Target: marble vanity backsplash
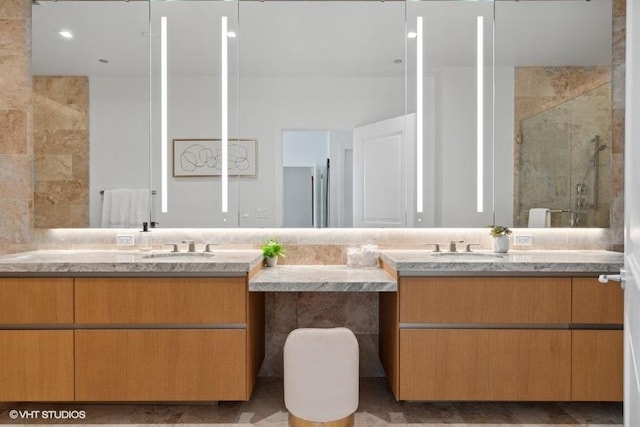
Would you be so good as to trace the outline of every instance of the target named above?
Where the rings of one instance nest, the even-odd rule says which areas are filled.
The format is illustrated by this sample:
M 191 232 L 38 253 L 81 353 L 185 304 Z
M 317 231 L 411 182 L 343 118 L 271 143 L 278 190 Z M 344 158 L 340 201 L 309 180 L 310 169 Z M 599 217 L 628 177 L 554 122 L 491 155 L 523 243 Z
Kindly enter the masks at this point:
M 492 238 L 486 228 L 377 229 L 204 229 L 155 229 L 150 232 L 153 250 L 170 249 L 166 244 L 179 243 L 184 240 L 194 240 L 197 250 L 202 250 L 205 243 L 216 243 L 218 248 L 235 249 L 257 249 L 267 239 L 274 238 L 282 242 L 286 250 L 286 257 L 279 260 L 280 264 L 347 264 L 347 249 L 366 244 L 375 244 L 381 249 L 413 249 L 432 248 L 428 244 L 439 243 L 445 251 L 450 240 L 463 240 L 467 243 L 477 243 L 476 250 L 490 250 Z M 609 229 L 525 229 L 513 229 L 511 239 L 513 248 L 520 250 L 555 250 L 560 249 L 611 250 Z M 33 231 L 31 243 L 6 247 L 4 253 L 41 249 L 119 249 L 115 244 L 117 234 L 130 234 L 137 238 L 140 233 L 138 229 L 51 229 Z M 530 234 L 534 243 L 530 246 L 513 246 L 513 236 L 517 234 Z M 182 250 L 186 250 L 186 244 L 181 244 Z M 133 247 L 122 247 L 128 251 Z

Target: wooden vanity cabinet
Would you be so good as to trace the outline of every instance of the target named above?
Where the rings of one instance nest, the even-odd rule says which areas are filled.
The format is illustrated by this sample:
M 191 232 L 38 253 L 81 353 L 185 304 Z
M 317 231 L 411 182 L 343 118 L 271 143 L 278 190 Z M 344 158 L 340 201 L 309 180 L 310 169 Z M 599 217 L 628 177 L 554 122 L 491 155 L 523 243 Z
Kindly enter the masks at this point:
M 581 401 L 623 401 L 623 396 L 623 292 L 617 283 L 600 283 L 595 278 L 573 278 L 572 297 L 572 400 Z
M 249 293 L 246 277 L 211 277 L 59 278 L 0 278 L 0 401 L 88 401 L 92 402 L 248 400 L 251 396 L 264 354 L 264 293 Z
M 82 401 L 186 401 L 247 400 L 251 392 L 247 388 L 246 329 L 107 329 L 103 330 L 76 330 L 76 399 Z
M 74 398 L 73 380 L 74 371 L 73 330 L 63 330 L 73 324 L 73 279 L 53 278 L 0 278 L 0 401 L 68 401 Z
M 622 330 L 604 329 L 618 327 L 621 323 L 622 302 L 620 293 L 602 286 L 595 279 L 563 277 L 411 277 L 399 276 L 398 293 L 380 294 L 380 355 L 396 399 L 401 400 L 493 400 L 510 401 L 621 400 L 622 358 Z
M 76 278 L 75 299 L 76 323 L 82 328 L 75 332 L 75 385 L 76 401 L 177 401 L 249 400 L 264 353 L 264 294 L 248 293 L 246 277 L 222 278 Z
M 486 329 L 400 329 L 400 379 L 399 400 L 408 400 L 541 401 L 564 401 L 570 399 L 570 362 L 571 338 L 570 331 Z
M 399 285 L 399 380 L 398 399 L 403 400 L 570 400 L 570 364 L 571 336 L 569 330 L 553 330 L 552 325 L 567 325 L 571 317 L 571 278 L 471 277 L 401 277 Z

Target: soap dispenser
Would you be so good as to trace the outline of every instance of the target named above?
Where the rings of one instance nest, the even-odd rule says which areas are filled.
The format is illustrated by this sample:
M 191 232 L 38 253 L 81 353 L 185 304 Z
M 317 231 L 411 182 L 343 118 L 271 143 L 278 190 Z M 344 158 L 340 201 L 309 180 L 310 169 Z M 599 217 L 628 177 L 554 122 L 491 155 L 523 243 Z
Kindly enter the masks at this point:
M 148 222 L 143 222 L 142 226 L 142 230 L 139 234 L 139 251 L 149 251 L 152 249 L 151 240 L 151 233 L 148 227 Z

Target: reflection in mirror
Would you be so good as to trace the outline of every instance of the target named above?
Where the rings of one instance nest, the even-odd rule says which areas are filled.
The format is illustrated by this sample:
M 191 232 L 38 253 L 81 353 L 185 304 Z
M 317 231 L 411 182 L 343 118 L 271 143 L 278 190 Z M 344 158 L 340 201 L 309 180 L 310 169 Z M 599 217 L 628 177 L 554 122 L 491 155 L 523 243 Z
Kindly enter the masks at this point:
M 493 95 L 493 1 L 466 2 L 462 1 L 420 1 L 407 3 L 407 27 L 410 35 L 416 36 L 408 39 L 407 52 L 408 73 L 407 110 L 414 113 L 417 105 L 416 72 L 419 57 L 416 52 L 418 40 L 417 21 L 420 17 L 423 22 L 422 74 L 424 167 L 423 189 L 424 211 L 416 215 L 414 226 L 482 227 L 492 223 L 493 219 Z
M 608 0 L 589 2 L 567 0 L 550 2 L 496 0 L 496 31 L 497 69 L 507 80 L 497 79 L 497 106 L 512 100 L 514 122 L 511 135 L 504 134 L 496 138 L 496 169 L 510 161 L 510 152 L 503 152 L 501 147 L 513 147 L 514 170 L 513 225 L 519 227 L 608 227 L 612 183 L 611 170 L 611 119 L 612 3 Z M 510 217 L 501 216 L 508 210 L 498 208 L 497 212 L 506 224 Z
M 472 76 L 475 21 L 462 20 L 453 13 L 487 6 L 487 2 L 445 1 L 396 2 L 293 2 L 153 1 L 154 23 L 149 37 L 147 1 L 40 1 L 33 6 L 33 74 L 50 78 L 34 77 L 36 177 L 35 220 L 37 227 L 101 226 L 102 201 L 99 191 L 112 188 L 159 189 L 159 147 L 153 145 L 151 172 L 148 162 L 148 141 L 159 141 L 158 17 L 163 9 L 172 16 L 170 23 L 169 102 L 168 152 L 169 156 L 169 213 L 159 218 L 157 197 L 154 218 L 164 227 L 238 226 L 255 227 L 280 226 L 283 222 L 283 134 L 292 131 L 320 131 L 330 134 L 330 174 L 326 174 L 326 161 L 317 164 L 315 173 L 329 183 L 329 191 L 315 193 L 329 208 L 315 201 L 316 224 L 352 227 L 358 204 L 348 191 L 354 189 L 354 128 L 403 116 L 405 132 L 415 128 L 407 124 L 416 110 L 416 56 L 414 40 L 406 38 L 405 25 L 412 26 L 421 8 L 432 8 L 435 20 L 424 24 L 424 213 L 416 213 L 415 152 L 397 149 L 385 158 L 378 153 L 378 172 L 395 172 L 395 176 L 368 175 L 369 199 L 390 193 L 402 200 L 387 204 L 398 208 L 381 213 L 405 226 L 482 226 L 494 221 L 484 217 L 495 203 L 495 223 L 526 226 L 530 208 L 550 209 L 552 226 L 573 225 L 606 227 L 609 177 L 610 131 L 552 123 L 571 137 L 572 174 L 554 171 L 555 176 L 564 176 L 564 202 L 540 199 L 523 202 L 549 183 L 541 177 L 526 179 L 524 171 L 538 168 L 521 149 L 531 141 L 541 140 L 534 130 L 574 104 L 585 110 L 581 96 L 597 89 L 607 91 L 601 70 L 611 68 L 611 1 L 496 1 L 495 148 L 485 154 L 485 214 L 475 213 L 475 84 Z M 220 213 L 220 176 L 173 176 L 173 139 L 220 139 L 218 69 L 219 24 L 210 20 L 221 16 L 223 8 L 233 24 L 241 13 L 244 27 L 237 30 L 243 49 L 229 41 L 229 137 L 256 141 L 254 173 L 231 176 L 229 215 Z M 78 27 L 82 36 L 64 44 L 58 34 L 60 27 Z M 149 42 L 152 49 L 152 139 L 149 135 Z M 485 49 L 485 65 L 492 64 L 491 50 Z M 597 106 L 591 108 L 598 117 L 607 115 Z M 86 17 L 71 8 L 93 11 Z M 591 158 L 601 145 L 606 147 L 596 155 L 597 166 Z M 584 133 L 579 146 L 572 137 Z M 486 96 L 485 113 L 493 108 Z M 492 125 L 485 123 L 485 135 L 491 133 Z M 103 44 L 89 46 L 89 38 Z M 487 26 L 492 16 L 483 12 Z M 521 77 L 542 71 L 535 78 Z M 484 94 L 493 93 L 488 82 Z M 397 146 L 400 137 L 390 138 Z
M 240 180 L 240 226 L 245 227 L 302 226 L 312 227 L 387 226 L 405 226 L 406 167 L 408 142 L 405 137 L 404 2 L 334 1 L 275 1 L 263 2 L 241 1 L 240 6 L 241 28 L 240 73 L 241 137 L 257 138 L 260 152 L 257 178 Z M 376 136 L 368 126 L 394 118 L 399 126 Z M 365 156 L 365 150 L 371 161 L 366 178 L 355 173 Z M 364 206 L 364 199 L 377 203 Z M 372 144 L 363 145 L 364 137 Z
M 241 226 L 389 227 L 408 226 L 481 226 L 492 222 L 491 173 L 483 186 L 486 210 L 476 214 L 476 146 L 477 137 L 476 80 L 476 23 L 478 15 L 486 17 L 484 58 L 487 65 L 483 88 L 492 94 L 492 2 L 473 3 L 456 1 L 384 2 L 275 1 L 271 2 L 239 2 L 242 25 L 242 46 L 240 52 L 241 134 L 258 138 L 261 147 L 260 176 L 254 181 L 241 180 Z M 410 17 L 409 32 L 418 13 L 425 13 L 425 41 L 425 95 L 429 103 L 424 112 L 427 134 L 425 198 L 428 212 L 416 215 L 415 150 L 416 111 L 415 46 L 405 30 L 405 12 Z M 484 140 L 492 141 L 492 98 L 488 96 L 485 103 Z M 487 171 L 491 171 L 491 146 L 488 142 L 481 153 Z M 311 140 L 316 140 L 318 145 L 310 149 Z
M 520 194 L 520 218 L 527 218 L 531 209 L 540 206 L 553 207 L 542 220 L 550 222 L 548 226 L 608 227 L 611 190 L 610 156 L 611 152 L 611 84 L 606 84 L 579 95 L 564 103 L 520 121 Z M 535 218 L 530 218 L 522 226 L 545 226 L 544 222 L 535 224 Z
M 236 227 L 238 223 L 238 178 L 255 175 L 255 161 L 258 151 L 255 141 L 238 140 L 238 5 L 235 1 L 174 1 L 152 0 L 151 5 L 151 50 L 152 64 L 151 68 L 152 142 L 151 150 L 153 188 L 163 189 L 162 176 L 166 177 L 166 190 L 160 196 L 166 197 L 167 212 L 158 209 L 157 220 L 162 228 L 181 227 Z M 162 95 L 161 60 L 163 53 L 161 47 L 161 23 L 162 18 L 166 20 L 167 57 L 166 95 L 166 122 L 162 116 Z M 228 208 L 223 213 L 223 137 L 226 133 L 228 140 Z M 227 103 L 223 105 L 223 69 L 227 75 Z M 167 151 L 166 168 L 162 167 L 162 147 Z M 223 124 L 223 110 L 227 109 L 226 132 Z M 227 50 L 226 65 L 223 59 L 223 42 Z M 166 127 L 166 138 L 163 138 L 163 122 Z M 225 22 L 228 30 L 221 34 Z
M 149 163 L 148 151 L 149 133 L 149 107 L 148 2 L 101 1 L 97 2 L 65 1 L 33 1 L 32 12 L 32 67 L 34 90 L 34 141 L 36 182 L 34 200 L 35 224 L 36 228 L 103 226 L 103 203 L 101 191 L 115 189 L 132 189 L 131 194 L 140 194 L 129 213 L 113 211 L 119 215 L 106 218 L 107 223 L 136 227 L 149 218 Z

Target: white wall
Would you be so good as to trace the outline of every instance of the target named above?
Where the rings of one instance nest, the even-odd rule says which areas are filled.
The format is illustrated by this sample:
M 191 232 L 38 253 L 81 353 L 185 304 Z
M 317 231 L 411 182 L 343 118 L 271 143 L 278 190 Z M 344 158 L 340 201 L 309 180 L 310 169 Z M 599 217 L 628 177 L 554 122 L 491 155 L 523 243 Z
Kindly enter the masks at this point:
M 430 74 L 424 77 L 424 213 L 416 216 L 414 227 L 481 227 L 493 223 L 492 215 L 494 203 L 498 224 L 512 225 L 513 173 L 513 68 L 496 68 L 495 149 L 491 144 L 493 128 L 492 93 L 490 78 L 485 89 L 485 135 L 484 213 L 476 213 L 476 79 L 475 68 L 456 67 L 430 70 Z M 415 84 L 410 80 L 408 87 L 409 111 L 414 111 L 415 96 L 410 92 L 415 90 Z M 494 155 L 496 164 L 494 169 Z
M 148 77 L 97 77 L 90 77 L 90 121 L 89 126 L 90 148 L 90 159 L 89 163 L 90 179 L 89 197 L 90 203 L 90 227 L 99 227 L 101 222 L 102 198 L 99 193 L 102 190 L 117 188 L 149 188 L 149 158 L 148 154 L 149 140 L 149 92 Z
M 485 169 L 484 180 L 484 212 L 476 213 L 476 169 L 476 73 L 475 68 L 459 67 L 442 69 L 438 78 L 440 92 L 437 98 L 439 105 L 438 113 L 441 118 L 436 120 L 441 126 L 436 138 L 440 143 L 441 175 L 440 192 L 437 198 L 439 207 L 436 224 L 445 227 L 476 227 L 491 224 L 492 220 L 491 161 L 491 120 L 485 120 L 484 133 L 485 146 L 484 165 Z M 491 108 L 485 108 L 485 118 L 491 118 Z M 485 102 L 486 106 L 490 107 L 491 102 Z M 490 91 L 485 91 L 489 98 Z
M 169 159 L 168 172 L 168 213 L 160 213 L 160 198 L 156 199 L 156 218 L 162 228 L 181 227 L 235 227 L 238 223 L 238 177 L 229 176 L 229 211 L 225 214 L 221 212 L 222 198 L 220 177 L 173 177 L 173 139 L 219 139 L 221 135 L 221 123 L 220 86 L 218 78 L 200 77 L 173 77 L 169 79 L 168 104 L 168 153 Z M 153 122 L 153 188 L 160 189 L 160 152 L 159 146 L 160 132 L 159 99 L 152 103 L 154 107 Z M 231 102 L 229 106 L 229 138 L 235 138 L 239 134 L 237 128 L 237 103 Z M 229 100 L 237 99 L 237 85 L 230 81 L 229 90 Z M 258 154 L 260 155 L 260 141 L 258 141 Z
M 496 122 L 495 130 L 494 171 L 496 178 L 494 188 L 495 193 L 494 202 L 496 215 L 495 224 L 513 226 L 513 217 L 514 171 L 514 97 L 515 93 L 514 82 L 514 67 L 509 67 L 496 68 L 495 109 Z

